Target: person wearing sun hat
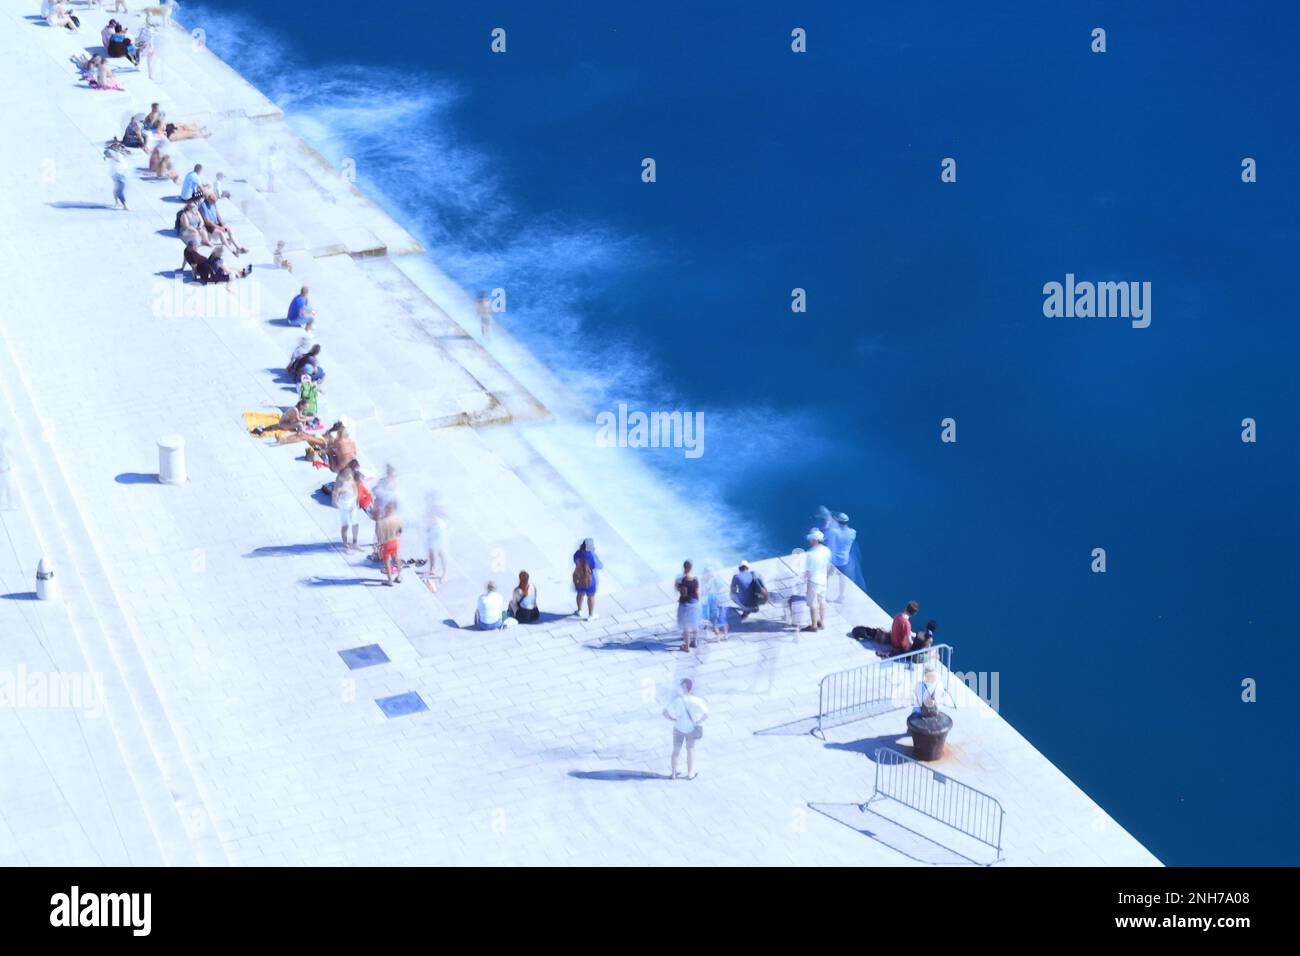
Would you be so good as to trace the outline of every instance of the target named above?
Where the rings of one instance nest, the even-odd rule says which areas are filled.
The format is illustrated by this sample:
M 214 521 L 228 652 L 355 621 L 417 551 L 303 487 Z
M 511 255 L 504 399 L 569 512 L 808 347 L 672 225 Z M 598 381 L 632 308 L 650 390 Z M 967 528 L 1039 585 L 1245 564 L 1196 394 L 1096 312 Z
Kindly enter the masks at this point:
M 814 528 L 807 533 L 808 549 L 804 555 L 806 593 L 810 623 L 803 631 L 817 631 L 823 629 L 826 610 L 827 577 L 830 566 L 831 551 L 823 544 L 824 536 L 821 530 Z
M 739 563 L 737 573 L 733 575 L 730 584 L 730 592 L 733 602 L 739 610 L 742 621 L 755 612 L 768 600 L 768 592 L 758 572 L 751 569 L 749 560 L 743 560 Z
M 830 552 L 830 563 L 835 572 L 834 577 L 838 580 L 837 595 L 834 600 L 838 602 L 843 600 L 847 580 L 856 580 L 853 565 L 853 554 L 857 531 L 849 527 L 849 516 L 842 511 L 832 515 L 833 520 L 824 533 L 825 542 Z

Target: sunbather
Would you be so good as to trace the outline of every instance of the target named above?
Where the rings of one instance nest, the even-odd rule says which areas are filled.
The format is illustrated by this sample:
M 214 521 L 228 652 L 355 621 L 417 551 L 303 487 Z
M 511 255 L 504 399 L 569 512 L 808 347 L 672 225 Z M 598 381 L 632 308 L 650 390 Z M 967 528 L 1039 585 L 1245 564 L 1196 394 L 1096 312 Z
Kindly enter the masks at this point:
M 211 133 L 204 127 L 193 124 L 167 122 L 164 127 L 164 131 L 168 139 L 173 142 L 177 142 L 190 139 L 210 137 Z

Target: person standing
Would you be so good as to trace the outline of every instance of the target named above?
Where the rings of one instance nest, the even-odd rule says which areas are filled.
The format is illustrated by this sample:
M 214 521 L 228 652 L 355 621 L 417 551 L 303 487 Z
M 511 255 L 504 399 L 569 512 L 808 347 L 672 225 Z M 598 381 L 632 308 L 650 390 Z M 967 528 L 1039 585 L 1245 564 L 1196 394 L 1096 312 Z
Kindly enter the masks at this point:
M 331 499 L 339 514 L 341 540 L 345 551 L 358 550 L 359 524 L 359 503 L 356 476 L 350 465 L 344 465 L 338 473 L 333 484 Z M 348 535 L 349 526 L 351 530 L 351 543 L 349 546 Z
M 662 716 L 673 722 L 673 747 L 671 761 L 671 779 L 677 779 L 679 755 L 684 743 L 687 751 L 687 779 L 692 780 L 696 778 L 694 751 L 695 745 L 703 734 L 702 725 L 708 717 L 708 709 L 706 701 L 693 693 L 693 681 L 689 678 L 680 680 L 678 692 L 664 709 Z
M 692 562 L 688 560 L 683 563 L 683 573 L 676 578 L 675 585 L 678 595 L 677 624 L 682 633 L 683 642 L 680 651 L 687 652 L 698 645 L 698 632 L 700 624 L 700 581 L 692 572 Z
M 823 629 L 826 610 L 827 577 L 830 565 L 830 551 L 823 543 L 823 532 L 814 528 L 808 534 L 809 549 L 804 553 L 806 594 L 810 623 L 803 631 L 817 631 Z
M 604 567 L 594 550 L 594 544 L 591 538 L 585 538 L 573 556 L 574 569 L 572 578 L 576 595 L 576 608 L 573 616 L 581 616 L 583 597 L 587 600 L 588 620 L 593 620 L 597 616 L 594 610 L 594 600 L 597 592 L 598 580 L 597 572 Z
M 376 483 L 373 489 L 373 508 L 372 513 L 375 523 L 376 545 L 376 556 L 378 556 L 379 544 L 379 523 L 388 513 L 391 508 L 395 513 L 398 507 L 396 470 L 392 464 L 386 464 L 384 477 Z
M 386 577 L 384 584 L 388 586 L 401 582 L 400 540 L 402 529 L 395 503 L 390 500 L 376 524 L 376 534 L 380 560 Z
M 834 575 L 838 582 L 837 595 L 834 600 L 838 602 L 843 601 L 847 580 L 853 580 L 855 574 L 852 564 L 853 549 L 856 538 L 856 530 L 849 527 L 849 516 L 840 511 L 833 516 L 833 522 L 824 533 L 827 546 L 830 552 L 830 560 Z

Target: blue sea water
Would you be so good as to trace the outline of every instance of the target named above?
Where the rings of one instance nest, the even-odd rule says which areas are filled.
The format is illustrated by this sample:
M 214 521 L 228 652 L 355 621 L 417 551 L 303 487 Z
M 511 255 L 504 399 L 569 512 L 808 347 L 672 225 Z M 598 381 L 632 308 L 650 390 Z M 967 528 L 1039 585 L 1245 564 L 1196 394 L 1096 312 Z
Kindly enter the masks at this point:
M 354 159 L 360 179 L 429 245 L 433 259 L 469 289 L 506 286 L 512 307 L 504 323 L 595 404 L 705 411 L 706 454 L 694 463 L 661 456 L 656 466 L 723 503 L 752 528 L 755 554 L 790 550 L 820 503 L 849 512 L 861 533 L 867 590 L 892 613 L 914 598 L 957 650 L 957 669 L 998 672 L 1001 713 L 1167 864 L 1300 863 L 1294 733 L 1286 723 L 1300 655 L 1295 647 L 1297 426 L 1295 253 L 1300 236 L 1300 135 L 1295 122 L 1300 21 L 1291 3 L 1018 3 L 538 2 L 420 4 L 409 21 L 380 23 L 353 3 L 206 1 L 186 5 L 183 21 L 287 110 L 288 119 L 332 160 Z M 1043 317 L 1043 284 L 1065 278 L 1150 281 L 1152 323 Z M 507 53 L 489 53 L 492 28 L 507 29 Z M 807 29 L 808 53 L 791 53 L 791 28 Z M 942 158 L 957 159 L 957 183 L 940 183 Z M 1242 158 L 1258 160 L 1259 182 L 1241 182 Z M 956 419 L 957 443 L 940 443 L 940 420 Z M 657 160 L 657 183 L 640 181 L 642 157 Z M 1107 52 L 1090 52 L 1092 28 L 1107 29 Z M 791 313 L 793 288 L 807 289 L 807 313 Z M 1258 421 L 1258 442 L 1240 441 L 1245 417 Z M 1107 572 L 1091 573 L 1093 548 L 1106 549 Z M 1245 679 L 1258 681 L 1258 702 L 1241 701 Z

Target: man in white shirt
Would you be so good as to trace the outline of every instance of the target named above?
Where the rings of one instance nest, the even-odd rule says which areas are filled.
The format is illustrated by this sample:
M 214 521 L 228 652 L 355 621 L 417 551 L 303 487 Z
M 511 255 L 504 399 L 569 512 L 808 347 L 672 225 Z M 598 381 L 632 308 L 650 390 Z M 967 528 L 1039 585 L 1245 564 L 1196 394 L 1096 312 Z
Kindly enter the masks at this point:
M 804 554 L 806 593 L 810 622 L 804 631 L 815 631 L 823 629 L 826 609 L 827 578 L 830 565 L 831 552 L 823 543 L 823 533 L 817 529 L 812 529 L 807 536 L 809 548 Z
M 684 678 L 680 683 L 678 692 L 664 709 L 662 716 L 673 722 L 673 748 L 671 760 L 671 778 L 675 780 L 678 775 L 678 758 L 684 742 L 687 750 L 687 780 L 695 779 L 696 773 L 694 767 L 694 745 L 702 736 L 702 723 L 708 718 L 708 707 L 703 699 L 693 694 L 693 681 Z
M 504 602 L 497 590 L 494 582 L 488 581 L 485 593 L 479 597 L 477 607 L 475 619 L 476 626 L 482 630 L 498 629 L 502 626 L 504 617 Z

